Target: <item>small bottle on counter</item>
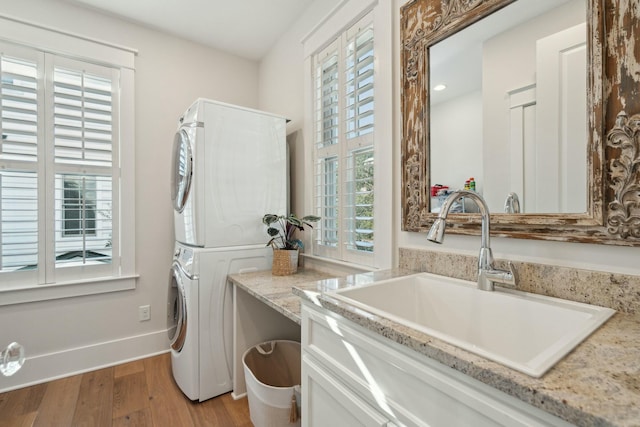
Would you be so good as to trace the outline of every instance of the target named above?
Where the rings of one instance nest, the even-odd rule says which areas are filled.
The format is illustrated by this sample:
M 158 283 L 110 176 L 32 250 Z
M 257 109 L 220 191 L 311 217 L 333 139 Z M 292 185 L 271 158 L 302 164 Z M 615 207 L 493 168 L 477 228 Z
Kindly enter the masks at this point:
M 474 178 L 475 177 L 471 177 L 469 181 L 469 189 L 472 191 L 476 191 L 476 184 Z

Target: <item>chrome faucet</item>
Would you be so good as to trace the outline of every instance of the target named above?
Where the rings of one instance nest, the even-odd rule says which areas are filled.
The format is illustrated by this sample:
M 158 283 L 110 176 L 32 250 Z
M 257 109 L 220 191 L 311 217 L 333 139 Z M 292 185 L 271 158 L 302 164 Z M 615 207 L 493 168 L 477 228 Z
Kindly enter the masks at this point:
M 452 192 L 443 203 L 439 214 L 427 235 L 427 239 L 436 243 L 443 243 L 446 225 L 446 218 L 450 209 L 454 202 L 461 198 L 468 198 L 474 201 L 480 209 L 481 219 L 481 246 L 478 261 L 478 277 L 477 281 L 479 290 L 493 291 L 495 283 L 516 286 L 517 277 L 515 269 L 511 262 L 509 262 L 509 271 L 496 269 L 493 265 L 493 257 L 490 245 L 490 216 L 488 207 L 484 199 L 476 192 L 464 190 Z

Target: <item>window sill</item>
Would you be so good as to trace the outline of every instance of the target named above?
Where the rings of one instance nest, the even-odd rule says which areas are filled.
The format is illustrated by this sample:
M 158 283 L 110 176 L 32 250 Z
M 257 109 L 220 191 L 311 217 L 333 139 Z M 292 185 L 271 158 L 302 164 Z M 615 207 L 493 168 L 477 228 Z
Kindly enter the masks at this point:
M 61 283 L 40 285 L 21 288 L 8 289 L 0 290 L 0 306 L 42 301 L 114 292 L 135 289 L 138 275 L 127 275 L 129 276 L 109 277 L 77 281 L 70 281 Z
M 363 273 L 367 272 L 378 271 L 376 268 L 353 263 L 350 263 L 316 255 L 304 254 L 300 254 L 303 258 L 303 263 L 305 267 L 321 271 L 330 270 L 328 271 L 335 272 L 336 270 L 351 274 Z

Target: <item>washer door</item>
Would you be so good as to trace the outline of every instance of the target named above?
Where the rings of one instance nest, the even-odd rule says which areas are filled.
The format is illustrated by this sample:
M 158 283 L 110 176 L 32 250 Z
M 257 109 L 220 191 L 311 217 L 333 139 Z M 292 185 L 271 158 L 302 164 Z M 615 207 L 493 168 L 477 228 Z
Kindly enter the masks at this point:
M 182 278 L 181 268 L 175 263 L 170 272 L 169 294 L 167 312 L 167 330 L 170 341 L 171 348 L 176 351 L 180 352 L 184 346 L 187 330 L 187 302 L 185 296 L 184 284 Z
M 171 178 L 171 197 L 175 210 L 179 213 L 183 212 L 188 199 L 191 187 L 193 167 L 193 155 L 191 146 L 187 132 L 183 128 L 175 134 L 173 146 L 173 168 Z

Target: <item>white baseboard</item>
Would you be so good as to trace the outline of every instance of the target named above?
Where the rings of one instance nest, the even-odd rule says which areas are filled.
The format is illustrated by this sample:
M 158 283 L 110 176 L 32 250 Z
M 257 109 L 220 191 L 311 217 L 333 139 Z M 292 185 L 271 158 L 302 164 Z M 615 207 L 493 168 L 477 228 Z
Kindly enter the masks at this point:
M 238 394 L 235 393 L 235 391 L 232 391 L 231 394 L 231 396 L 233 400 L 238 400 L 247 397 L 247 392 L 242 393 Z
M 27 352 L 27 358 L 21 370 L 10 377 L 0 377 L 0 393 L 53 380 L 99 369 L 167 352 L 169 351 L 169 343 L 166 329 L 150 333 L 116 340 L 30 357 Z

